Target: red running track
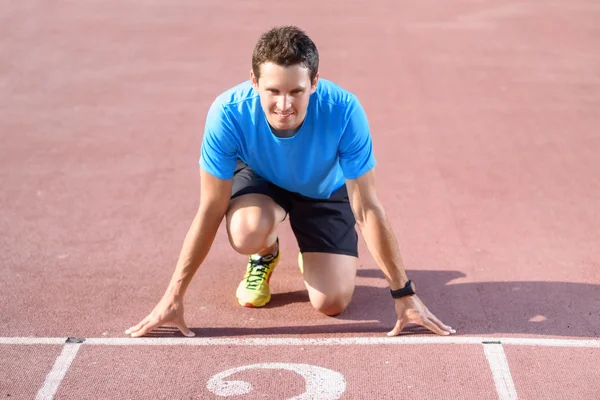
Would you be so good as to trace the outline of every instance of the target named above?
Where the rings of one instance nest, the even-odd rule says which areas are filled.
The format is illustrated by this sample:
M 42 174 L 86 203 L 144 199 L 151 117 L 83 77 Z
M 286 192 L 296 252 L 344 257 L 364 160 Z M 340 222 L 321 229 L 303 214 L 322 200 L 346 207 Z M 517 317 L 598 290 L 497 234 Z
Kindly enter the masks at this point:
M 350 2 L 344 1 L 288 3 L 164 1 L 84 2 L 22 0 L 0 5 L 0 233 L 0 396 L 15 398 L 51 397 L 60 398 L 208 398 L 214 395 L 206 386 L 211 376 L 232 368 L 257 364 L 314 364 L 342 374 L 347 384 L 342 398 L 498 398 L 599 398 L 600 390 L 598 339 L 600 327 L 600 236 L 600 113 L 600 6 L 592 2 L 450 1 Z M 274 24 L 297 23 L 313 37 L 321 53 L 321 74 L 357 94 L 368 113 L 375 145 L 379 193 L 398 238 L 410 277 L 418 283 L 421 297 L 436 315 L 458 330 L 458 337 L 481 338 L 478 344 L 433 344 L 431 336 L 414 327 L 405 338 L 422 337 L 427 343 L 403 346 L 354 344 L 343 347 L 232 346 L 88 346 L 90 339 L 123 339 L 123 331 L 149 312 L 165 289 L 198 200 L 198 157 L 205 112 L 215 95 L 248 77 L 252 47 L 259 34 Z M 187 321 L 199 338 L 268 339 L 384 338 L 396 317 L 381 273 L 361 242 L 361 263 L 355 296 L 348 310 L 335 319 L 320 315 L 311 308 L 295 263 L 297 247 L 287 224 L 280 233 L 284 259 L 273 276 L 273 302 L 264 310 L 239 309 L 233 295 L 246 261 L 230 249 L 222 231 L 186 297 Z M 250 370 L 233 375 L 251 379 L 256 389 L 246 398 L 297 396 L 307 387 L 293 370 Z M 486 358 L 486 337 L 493 343 L 499 339 L 526 338 L 538 340 L 525 346 L 502 343 L 502 352 Z M 61 345 L 66 337 L 87 338 L 83 345 Z M 512 381 L 499 389 L 497 382 L 508 369 Z M 58 338 L 50 344 L 32 344 L 30 338 Z M 554 338 L 579 347 L 557 346 Z M 178 336 L 165 329 L 160 336 Z

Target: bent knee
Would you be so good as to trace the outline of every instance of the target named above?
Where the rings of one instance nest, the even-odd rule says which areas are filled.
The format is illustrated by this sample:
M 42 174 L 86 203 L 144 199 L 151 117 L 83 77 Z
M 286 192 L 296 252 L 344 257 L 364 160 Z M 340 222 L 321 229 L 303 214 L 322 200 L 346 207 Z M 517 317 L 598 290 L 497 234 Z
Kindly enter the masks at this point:
M 311 298 L 311 303 L 316 310 L 328 316 L 335 316 L 340 314 L 347 308 L 349 304 L 351 299 L 352 293 L 348 294 L 344 294 L 333 296 L 320 296 L 317 298 Z
M 269 237 L 275 229 L 275 220 L 264 215 L 258 215 L 251 213 L 245 213 L 246 215 L 237 214 L 239 215 L 234 214 L 228 222 L 228 233 L 230 244 L 234 250 L 242 254 L 252 254 L 263 248 Z

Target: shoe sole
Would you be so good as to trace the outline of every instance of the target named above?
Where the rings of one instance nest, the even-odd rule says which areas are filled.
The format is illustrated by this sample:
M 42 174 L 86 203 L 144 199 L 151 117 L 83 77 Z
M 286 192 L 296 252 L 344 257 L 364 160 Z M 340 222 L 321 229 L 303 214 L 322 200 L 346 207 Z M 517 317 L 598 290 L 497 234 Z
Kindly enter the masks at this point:
M 238 298 L 238 302 L 241 306 L 251 308 L 259 308 L 264 306 L 270 302 L 271 298 L 271 296 L 269 296 L 264 302 L 260 303 L 256 303 L 244 302 L 243 300 L 239 299 Z

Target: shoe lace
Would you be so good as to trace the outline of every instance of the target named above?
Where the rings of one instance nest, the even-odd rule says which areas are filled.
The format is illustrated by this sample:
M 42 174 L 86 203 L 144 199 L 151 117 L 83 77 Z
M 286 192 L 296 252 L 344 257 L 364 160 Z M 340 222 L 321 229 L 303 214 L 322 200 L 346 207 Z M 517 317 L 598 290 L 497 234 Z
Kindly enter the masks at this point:
M 267 255 L 261 257 L 257 259 L 250 259 L 247 273 L 246 284 L 246 289 L 256 289 L 266 278 L 271 266 L 271 263 L 276 256 L 271 255 Z

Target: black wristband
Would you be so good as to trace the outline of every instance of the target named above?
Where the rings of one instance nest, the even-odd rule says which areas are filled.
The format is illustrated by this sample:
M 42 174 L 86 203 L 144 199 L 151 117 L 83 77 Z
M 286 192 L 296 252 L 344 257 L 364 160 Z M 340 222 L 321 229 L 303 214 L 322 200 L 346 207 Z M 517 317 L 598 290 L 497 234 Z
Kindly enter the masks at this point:
M 391 296 L 395 299 L 401 298 L 406 296 L 415 294 L 415 292 L 413 289 L 411 280 L 409 280 L 404 287 L 396 290 L 392 290 L 390 289 Z

